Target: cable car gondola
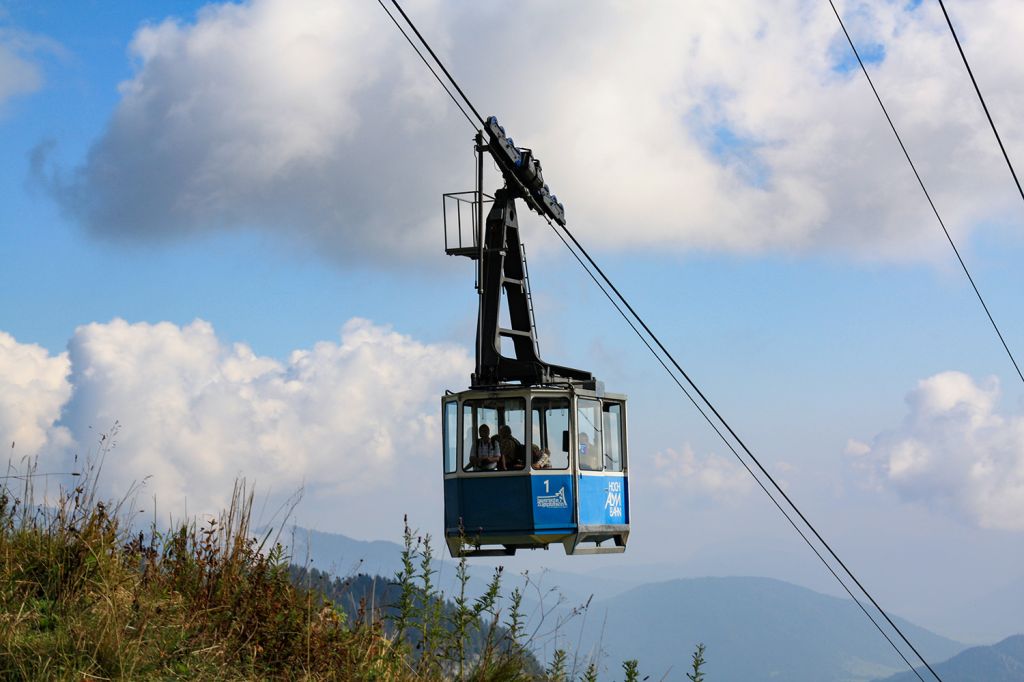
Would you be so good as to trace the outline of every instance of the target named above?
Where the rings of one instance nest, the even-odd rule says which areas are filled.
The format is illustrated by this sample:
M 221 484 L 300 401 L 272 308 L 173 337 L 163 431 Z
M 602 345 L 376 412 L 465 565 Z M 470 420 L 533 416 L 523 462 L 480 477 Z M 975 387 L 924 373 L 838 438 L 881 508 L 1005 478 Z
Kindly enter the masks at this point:
M 492 115 L 476 138 L 477 190 L 445 195 L 445 253 L 466 257 L 476 261 L 476 286 L 479 297 L 475 368 L 468 391 L 448 392 L 442 399 L 445 538 L 452 556 L 512 555 L 519 549 L 547 548 L 552 543 L 562 543 L 567 555 L 624 552 L 629 532 L 626 395 L 607 393 L 590 372 L 546 363 L 539 356 L 526 261 L 518 230 L 515 201 L 520 200 L 542 215 L 564 226 L 564 209 L 544 183 L 540 164 L 529 149 L 517 148 Z M 505 185 L 491 197 L 482 193 L 484 154 L 489 154 L 503 174 Z M 511 326 L 502 328 L 499 321 L 503 295 Z M 472 238 L 463 242 L 463 209 L 468 209 L 467 226 Z M 502 339 L 511 341 L 512 356 L 502 354 Z M 492 204 L 485 220 L 482 210 L 486 202 Z M 450 227 L 458 236 L 449 238 Z

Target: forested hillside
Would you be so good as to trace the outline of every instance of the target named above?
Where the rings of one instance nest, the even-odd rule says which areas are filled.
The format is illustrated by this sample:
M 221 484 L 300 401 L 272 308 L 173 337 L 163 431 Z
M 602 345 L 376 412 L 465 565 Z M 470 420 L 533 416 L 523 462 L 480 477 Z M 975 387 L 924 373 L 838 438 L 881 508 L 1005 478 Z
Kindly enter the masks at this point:
M 253 497 L 242 485 L 236 486 L 230 507 L 218 518 L 184 523 L 167 529 L 130 530 L 131 504 L 99 501 L 91 472 L 85 472 L 76 488 L 62 492 L 53 507 L 36 505 L 30 482 L 18 490 L 0 487 L 0 678 L 13 680 L 150 679 L 228 680 L 239 679 L 436 681 L 440 680 L 595 680 L 597 663 L 572 670 L 568 653 L 559 650 L 544 664 L 531 653 L 517 589 L 503 597 L 502 570 L 495 572 L 484 593 L 470 598 L 464 589 L 448 597 L 434 586 L 431 550 L 407 534 L 401 569 L 392 580 L 361 575 L 343 579 L 292 565 L 282 546 L 274 543 L 270 534 L 253 538 L 249 526 Z M 621 675 L 636 680 L 636 664 L 628 661 Z M 466 564 L 460 563 L 460 575 L 466 584 Z

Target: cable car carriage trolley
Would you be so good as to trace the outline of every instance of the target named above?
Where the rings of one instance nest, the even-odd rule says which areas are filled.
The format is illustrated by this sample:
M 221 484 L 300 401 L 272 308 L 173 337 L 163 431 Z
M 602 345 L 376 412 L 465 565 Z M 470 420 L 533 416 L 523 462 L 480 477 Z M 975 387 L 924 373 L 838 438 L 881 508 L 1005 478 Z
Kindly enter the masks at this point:
M 475 261 L 479 308 L 476 341 L 476 362 L 470 389 L 442 397 L 445 538 L 452 556 L 512 555 L 520 548 L 545 548 L 560 542 L 568 555 L 624 552 L 629 531 L 626 395 L 606 393 L 602 384 L 586 371 L 550 364 L 540 359 L 525 254 L 520 238 L 516 213 L 517 200 L 564 226 L 564 209 L 544 183 L 540 164 L 529 149 L 517 148 L 492 115 L 476 138 L 477 174 L 475 191 L 444 194 L 445 253 L 466 257 Z M 505 185 L 492 197 L 482 192 L 484 154 L 490 155 L 503 175 Z M 502 297 L 507 305 L 509 328 L 499 326 Z M 503 355 L 503 339 L 512 355 Z M 483 205 L 491 204 L 485 220 Z

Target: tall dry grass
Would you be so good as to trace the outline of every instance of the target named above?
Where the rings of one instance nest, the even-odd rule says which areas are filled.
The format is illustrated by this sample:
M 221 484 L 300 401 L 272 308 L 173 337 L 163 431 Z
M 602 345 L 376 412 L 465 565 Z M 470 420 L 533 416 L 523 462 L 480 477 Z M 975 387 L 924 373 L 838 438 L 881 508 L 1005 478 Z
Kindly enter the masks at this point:
M 287 556 L 279 544 L 271 547 L 251 535 L 253 495 L 243 482 L 236 482 L 229 507 L 217 518 L 182 523 L 169 530 L 132 531 L 133 494 L 111 503 L 100 498 L 98 485 L 104 461 L 114 443 L 113 435 L 102 437 L 97 452 L 52 499 L 36 499 L 41 476 L 31 462 L 18 474 L 11 466 L 0 490 L 0 679 L 279 679 L 410 680 L 380 622 L 366 619 L 353 625 L 343 613 L 290 583 Z
M 116 443 L 116 429 L 100 439 L 96 449 L 52 496 L 36 487 L 45 478 L 31 461 L 9 469 L 0 486 L 0 679 L 7 680 L 198 680 L 377 680 L 384 682 L 459 680 L 506 682 L 533 680 L 597 680 L 597 662 L 591 661 L 579 672 L 561 649 L 545 667 L 529 653 L 538 633 L 525 631 L 520 590 L 511 592 L 508 609 L 500 608 L 502 571 L 497 570 L 484 593 L 474 598 L 467 595 L 468 569 L 464 558 L 458 565 L 460 588 L 450 600 L 434 585 L 436 570 L 429 537 L 417 537 L 406 527 L 403 567 L 390 585 L 395 598 L 389 604 L 350 604 L 348 614 L 321 591 L 295 585 L 288 554 L 268 533 L 257 539 L 251 529 L 254 496 L 243 480 L 235 483 L 228 508 L 215 519 L 186 521 L 161 531 L 154 522 L 139 532 L 136 486 L 119 500 L 103 500 L 99 485 L 105 459 Z M 634 661 L 625 676 L 636 680 Z

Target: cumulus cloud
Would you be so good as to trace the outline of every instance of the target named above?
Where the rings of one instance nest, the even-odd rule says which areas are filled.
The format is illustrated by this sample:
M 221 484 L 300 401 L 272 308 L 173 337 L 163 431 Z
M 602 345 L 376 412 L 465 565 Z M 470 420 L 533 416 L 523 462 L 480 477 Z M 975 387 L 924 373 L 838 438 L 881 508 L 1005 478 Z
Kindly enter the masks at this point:
M 8 101 L 15 96 L 29 94 L 39 89 L 43 83 L 42 71 L 32 56 L 41 51 L 59 51 L 57 45 L 48 39 L 0 25 L 0 115 Z
M 642 11 L 623 3 L 415 3 L 408 8 L 484 113 L 497 112 L 520 143 L 537 148 L 552 185 L 587 241 L 610 247 L 787 251 L 838 250 L 870 257 L 918 258 L 945 252 L 919 191 L 847 49 L 828 5 L 799 0 L 770 3 L 740 0 L 719 4 L 650 3 Z M 437 195 L 471 185 L 469 129 L 376 4 L 349 0 L 254 0 L 204 7 L 192 20 L 170 19 L 140 28 L 129 47 L 137 66 L 106 129 L 77 170 L 50 169 L 44 180 L 63 206 L 98 235 L 143 239 L 242 227 L 266 229 L 340 260 L 398 258 L 435 247 L 438 234 Z M 856 38 L 871 57 L 874 76 L 952 228 L 962 234 L 981 219 L 1002 218 L 1013 194 L 937 8 L 930 3 L 874 3 L 842 2 Z M 1024 136 L 1017 112 L 1024 66 L 1015 53 L 1024 18 L 1012 0 L 986 0 L 957 8 L 967 49 L 984 69 L 986 89 L 1011 150 Z
M 956 515 L 982 527 L 1024 531 L 1024 414 L 1005 414 L 998 410 L 1000 391 L 998 380 L 993 377 L 979 384 L 962 372 L 948 371 L 922 380 L 907 396 L 908 414 L 899 428 L 879 433 L 868 443 L 852 440 L 846 449 L 849 462 L 876 488 L 894 490 L 902 499 L 923 503 Z
M 71 387 L 67 378 L 70 371 L 69 359 L 66 353 L 53 357 L 39 345 L 19 343 L 9 334 L 0 331 L 0 444 L 12 443 L 13 454 L 33 456 L 48 448 L 61 448 L 69 443 L 67 431 L 54 425 L 71 393 Z
M 46 465 L 66 465 L 74 453 L 88 450 L 99 433 L 120 422 L 116 448 L 107 457 L 103 476 L 105 489 L 116 496 L 147 477 L 147 492 L 156 495 L 159 508 L 175 514 L 189 513 L 214 512 L 226 504 L 234 478 L 245 475 L 261 491 L 289 495 L 301 486 L 326 505 L 312 515 L 320 522 L 339 527 L 337 513 L 352 514 L 351 501 L 400 487 L 414 489 L 437 470 L 438 395 L 445 388 L 464 384 L 471 364 L 464 348 L 425 344 L 365 320 L 353 319 L 342 328 L 340 340 L 293 352 L 285 362 L 257 355 L 246 344 L 224 344 L 209 323 L 199 320 L 187 325 L 130 323 L 121 320 L 78 327 L 65 354 L 52 358 L 36 346 L 20 346 L 0 335 L 0 382 L 0 426 L 16 425 L 18 438 L 37 445 L 45 442 L 47 432 L 69 433 L 76 440 L 42 461 Z M 403 507 L 396 505 L 391 523 L 399 523 Z
M 686 497 L 700 495 L 722 500 L 732 499 L 747 494 L 752 488 L 753 482 L 746 470 L 733 460 L 725 457 L 713 454 L 698 456 L 689 444 L 685 444 L 680 452 L 670 448 L 656 453 L 654 459 L 657 485 L 675 491 L 679 491 Z
M 427 205 L 437 207 L 437 195 L 421 181 L 424 175 L 452 170 L 440 151 L 459 149 L 440 122 L 447 113 L 435 88 L 426 87 L 398 48 L 377 4 L 323 0 L 256 0 L 250 3 L 209 5 L 200 10 L 193 23 L 172 19 L 138 29 L 129 48 L 138 66 L 136 76 L 120 85 L 121 100 L 104 134 L 93 145 L 84 164 L 68 177 L 59 172 L 47 181 L 63 205 L 98 235 L 155 240 L 184 233 L 243 227 L 268 229 L 300 243 L 348 261 L 420 250 L 439 234 L 436 225 L 421 225 Z

